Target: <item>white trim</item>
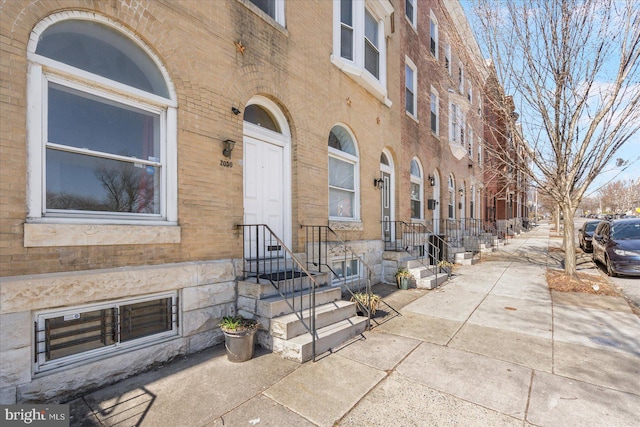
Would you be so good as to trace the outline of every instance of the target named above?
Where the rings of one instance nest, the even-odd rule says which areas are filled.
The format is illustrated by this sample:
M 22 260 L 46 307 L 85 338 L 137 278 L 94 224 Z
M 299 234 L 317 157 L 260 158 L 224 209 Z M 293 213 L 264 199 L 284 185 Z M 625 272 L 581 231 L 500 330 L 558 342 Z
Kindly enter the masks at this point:
M 409 170 L 410 180 L 410 184 L 417 184 L 419 188 L 419 199 L 417 200 L 420 204 L 418 217 L 411 217 L 411 219 L 419 219 L 421 220 L 425 218 L 424 213 L 424 171 L 422 165 L 420 161 L 417 157 L 411 159 L 410 165 L 415 161 L 419 170 L 420 176 L 413 175 L 411 172 L 411 165 Z M 415 200 L 410 197 L 410 201 Z
M 380 171 L 388 173 L 390 177 L 390 221 L 395 221 L 395 167 L 393 158 L 390 151 L 386 148 L 383 148 L 382 152 L 386 157 L 389 162 L 389 165 L 385 165 L 380 163 Z
M 69 244 L 68 239 L 60 233 L 59 227 L 63 225 L 70 235 L 78 238 L 79 245 L 96 245 L 119 244 L 123 242 L 148 243 L 163 243 L 180 241 L 180 229 L 176 226 L 178 218 L 177 179 L 177 96 L 168 72 L 156 54 L 133 32 L 106 17 L 97 14 L 80 11 L 67 11 L 49 15 L 37 24 L 31 34 L 27 49 L 28 66 L 27 79 L 27 220 L 29 232 L 25 231 L 24 246 L 65 246 Z M 65 212 L 58 214 L 51 212 L 44 217 L 46 150 L 48 86 L 50 82 L 107 100 L 153 113 L 159 117 L 160 161 L 161 165 L 159 214 L 137 216 L 133 219 L 124 214 L 108 213 Z M 138 46 L 150 58 L 162 75 L 169 94 L 168 99 L 68 65 L 35 53 L 40 36 L 50 26 L 63 20 L 81 20 L 101 23 L 122 35 Z M 131 225 L 131 232 L 123 238 L 111 238 L 110 227 L 102 228 L 101 225 L 122 226 Z M 93 238 L 86 241 L 80 236 L 87 227 L 91 228 Z M 171 228 L 159 228 L 158 238 L 149 238 L 148 233 L 156 226 Z
M 292 167 L 291 152 L 291 133 L 288 121 L 281 108 L 273 101 L 261 95 L 254 95 L 245 105 L 257 105 L 262 107 L 270 113 L 276 122 L 281 131 L 280 133 L 272 131 L 249 122 L 243 120 L 243 145 L 245 136 L 282 147 L 283 149 L 283 182 L 284 186 L 283 191 L 283 222 L 284 236 L 279 236 L 289 248 L 291 247 L 292 237 L 292 196 L 291 171 Z
M 405 0 L 404 3 L 404 15 L 408 22 L 409 22 L 413 29 L 417 31 L 417 8 L 418 4 L 417 0 Z M 412 6 L 413 12 L 411 17 L 408 17 L 406 13 L 406 1 L 410 2 Z
M 353 217 L 336 217 L 330 215 L 330 208 L 329 199 L 327 200 L 328 206 L 327 214 L 330 221 L 361 221 L 360 210 L 361 201 L 360 198 L 360 163 L 359 146 L 356 138 L 349 126 L 343 123 L 335 123 L 330 130 L 336 127 L 340 127 L 348 133 L 352 141 L 356 154 L 354 155 L 348 153 L 334 148 L 327 145 L 328 151 L 328 157 L 333 157 L 341 161 L 353 164 L 354 172 L 354 196 Z M 328 158 L 327 159 L 327 196 L 330 196 L 329 172 L 328 167 Z
M 439 137 L 440 135 L 440 100 L 439 93 L 435 87 L 431 86 L 429 102 L 429 127 L 432 133 Z M 432 113 L 431 104 L 431 95 L 435 96 L 435 102 L 436 128 L 434 131 L 431 127 L 431 111 Z
M 431 41 L 431 37 L 435 39 L 435 54 L 432 54 L 436 60 L 439 60 L 439 50 L 440 46 L 439 39 L 439 25 L 437 17 L 430 8 L 430 19 L 429 26 L 430 24 L 429 32 L 429 44 Z M 435 28 L 434 35 L 431 34 L 431 29 L 432 23 Z M 429 51 L 431 54 L 431 48 L 430 43 L 429 46 Z
M 413 106 L 412 104 L 413 112 L 406 110 L 406 98 L 405 101 L 405 112 L 417 120 L 418 116 L 418 70 L 414 62 L 407 56 L 405 56 L 405 97 L 406 95 L 406 90 L 409 89 L 407 83 L 407 77 L 406 68 L 408 67 L 412 72 L 412 82 Z
M 344 59 L 341 55 L 341 0 L 333 0 L 333 48 L 330 60 L 336 67 L 347 74 L 388 107 L 391 107 L 391 101 L 388 97 L 387 82 L 387 60 L 385 22 L 394 10 L 392 4 L 387 0 L 374 1 L 370 0 L 354 0 L 352 13 L 353 43 L 353 60 Z M 364 46 L 365 34 L 364 30 L 365 22 L 365 7 L 378 22 L 378 33 L 377 48 L 379 52 L 379 78 L 374 77 L 365 67 L 364 60 Z

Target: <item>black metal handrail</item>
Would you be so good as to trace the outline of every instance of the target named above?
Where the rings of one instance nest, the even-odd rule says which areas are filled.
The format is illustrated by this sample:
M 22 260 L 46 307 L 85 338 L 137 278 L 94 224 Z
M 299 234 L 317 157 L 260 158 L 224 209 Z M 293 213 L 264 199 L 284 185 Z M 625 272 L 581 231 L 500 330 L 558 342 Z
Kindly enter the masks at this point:
M 409 223 L 402 221 L 382 221 L 385 250 L 396 251 L 403 251 L 408 253 L 418 261 L 434 275 L 437 281 L 440 270 L 439 264 L 443 261 L 452 261 L 448 258 L 452 255 L 450 244 L 442 237 L 436 234 L 428 227 L 424 224 L 420 223 Z
M 316 290 L 319 286 L 315 278 L 303 264 L 267 224 L 237 224 L 243 233 L 243 279 L 256 278 L 257 284 L 262 280 L 266 280 L 271 283 L 290 308 L 297 316 L 305 328 L 312 335 L 312 347 L 313 361 L 315 361 L 317 332 L 315 323 L 316 317 L 315 306 Z M 306 297 L 310 314 L 308 323 L 304 318 L 304 305 Z M 304 284 L 307 279 L 309 284 Z M 305 294 L 307 287 L 309 291 Z
M 329 271 L 340 284 L 342 292 L 346 291 L 354 299 L 357 292 L 364 293 L 367 297 L 366 306 L 360 305 L 367 315 L 367 329 L 369 329 L 371 316 L 370 301 L 372 294 L 372 285 L 374 270 L 365 262 L 364 258 L 351 249 L 347 244 L 329 225 L 300 225 L 305 231 L 305 249 L 307 269 L 311 270 L 315 268 L 318 272 Z M 363 269 L 363 273 L 346 275 L 348 264 L 356 260 L 358 267 Z M 329 263 L 329 259 L 333 262 L 342 262 L 342 276 Z

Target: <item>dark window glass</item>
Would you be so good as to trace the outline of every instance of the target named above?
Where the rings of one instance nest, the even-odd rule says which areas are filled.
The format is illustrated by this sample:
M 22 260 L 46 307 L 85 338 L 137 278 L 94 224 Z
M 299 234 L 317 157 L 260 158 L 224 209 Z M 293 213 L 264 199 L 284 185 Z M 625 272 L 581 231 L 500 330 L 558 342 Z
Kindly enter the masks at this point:
M 374 77 L 379 78 L 379 60 L 378 37 L 378 23 L 369 12 L 368 10 L 365 10 L 365 67 Z
M 112 309 L 104 309 L 45 319 L 45 360 L 52 360 L 115 344 L 114 318 Z
M 173 324 L 171 298 L 166 298 L 157 300 L 122 306 L 120 309 L 120 341 L 123 342 L 155 334 L 172 330 Z
M 275 18 L 276 11 L 275 8 L 275 0 L 249 0 L 255 5 L 272 18 L 276 19 Z
M 277 123 L 269 112 L 260 106 L 255 104 L 246 106 L 244 113 L 244 120 L 246 121 L 276 132 L 281 133 L 281 131 Z

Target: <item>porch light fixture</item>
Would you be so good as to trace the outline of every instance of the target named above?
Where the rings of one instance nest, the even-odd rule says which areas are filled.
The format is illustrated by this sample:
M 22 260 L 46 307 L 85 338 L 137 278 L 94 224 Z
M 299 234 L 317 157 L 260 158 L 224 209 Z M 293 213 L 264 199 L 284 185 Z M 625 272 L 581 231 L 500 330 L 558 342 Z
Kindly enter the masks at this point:
M 235 141 L 228 139 L 224 141 L 223 142 L 223 155 L 226 157 L 230 158 L 233 149 L 235 144 Z
M 384 182 L 382 178 L 374 178 L 373 182 L 375 187 L 379 189 L 380 189 L 384 186 L 383 185 Z
M 429 184 L 431 187 L 435 186 L 435 177 L 430 175 L 428 177 Z
M 458 191 L 460 197 L 462 197 L 464 194 L 464 189 L 462 188 L 461 187 Z
M 232 111 L 234 115 L 239 115 L 241 113 L 241 109 L 240 111 L 237 107 L 232 107 L 231 110 Z

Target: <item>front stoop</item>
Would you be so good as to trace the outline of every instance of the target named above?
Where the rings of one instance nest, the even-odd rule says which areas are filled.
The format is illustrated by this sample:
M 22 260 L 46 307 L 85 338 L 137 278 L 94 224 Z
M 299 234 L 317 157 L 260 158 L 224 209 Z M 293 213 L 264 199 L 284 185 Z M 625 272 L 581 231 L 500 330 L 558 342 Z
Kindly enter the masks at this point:
M 461 252 L 455 254 L 455 264 L 464 265 L 474 265 L 479 262 L 478 258 L 474 256 L 472 252 Z
M 259 284 L 254 281 L 239 281 L 238 286 L 239 291 L 238 310 L 241 314 L 257 318 L 263 329 L 258 332 L 258 341 L 260 345 L 282 355 L 285 358 L 303 363 L 313 358 L 312 339 L 304 324 L 309 325 L 311 311 L 310 289 L 306 288 L 299 292 L 303 297 L 295 313 L 271 283 L 266 283 L 261 280 Z M 322 284 L 316 291 L 315 299 L 316 337 L 316 355 L 335 347 L 364 332 L 367 326 L 367 317 L 356 316 L 356 306 L 354 302 L 343 301 L 340 287 L 332 287 L 328 285 L 328 275 L 315 278 Z
M 318 329 L 317 328 L 316 341 L 316 354 L 320 354 L 342 344 L 352 338 L 364 332 L 367 326 L 367 318 L 363 316 L 354 316 Z M 284 358 L 302 363 L 313 359 L 312 337 L 310 333 L 305 333 L 296 337 L 286 340 L 273 337 L 274 352 L 281 353 Z
M 416 288 L 421 289 L 434 289 L 444 282 L 448 279 L 448 275 L 440 270 L 439 268 L 431 265 L 427 266 L 416 260 L 409 260 L 406 266 L 413 277 L 415 282 Z M 434 274 L 429 268 L 438 269 L 438 275 Z

